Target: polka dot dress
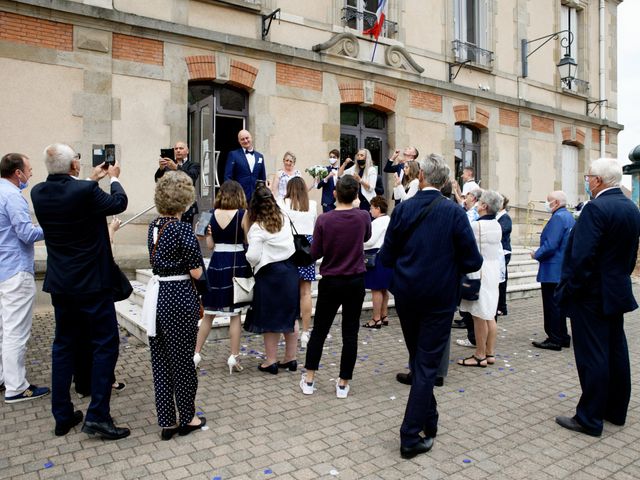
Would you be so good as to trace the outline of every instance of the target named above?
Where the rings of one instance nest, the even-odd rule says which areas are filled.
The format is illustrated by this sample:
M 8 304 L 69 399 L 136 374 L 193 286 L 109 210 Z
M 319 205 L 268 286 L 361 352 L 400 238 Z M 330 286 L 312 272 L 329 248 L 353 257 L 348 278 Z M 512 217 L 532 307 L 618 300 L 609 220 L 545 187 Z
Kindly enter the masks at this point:
M 176 425 L 176 406 L 181 426 L 187 425 L 195 415 L 195 399 L 198 383 L 193 358 L 197 335 L 199 315 L 199 299 L 190 279 L 179 281 L 160 282 L 156 318 L 157 335 L 149 338 L 156 404 L 159 426 L 164 428 Z M 200 248 L 190 225 L 170 218 L 160 217 L 150 224 L 148 236 L 148 245 L 153 273 L 162 277 L 188 274 L 190 270 L 203 266 Z M 152 255 L 154 243 L 154 231 L 163 231 L 159 234 L 155 255 Z
M 312 281 L 316 280 L 316 267 L 315 262 L 307 266 L 297 267 L 298 271 L 299 277 L 302 280 L 308 281 Z M 307 238 L 311 244 L 313 240 L 313 235 L 306 235 L 306 239 Z

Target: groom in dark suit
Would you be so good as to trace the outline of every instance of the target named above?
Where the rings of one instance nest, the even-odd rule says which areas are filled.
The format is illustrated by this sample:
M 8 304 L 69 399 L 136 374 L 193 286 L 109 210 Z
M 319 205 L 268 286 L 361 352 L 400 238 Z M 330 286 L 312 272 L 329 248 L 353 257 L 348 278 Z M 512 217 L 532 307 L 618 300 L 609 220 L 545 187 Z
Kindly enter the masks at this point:
M 47 253 L 47 265 L 43 290 L 50 293 L 55 312 L 56 329 L 52 350 L 52 412 L 56 422 L 55 434 L 61 436 L 82 421 L 83 415 L 80 410 L 74 411 L 69 392 L 74 368 L 74 360 L 80 344 L 90 342 L 92 350 L 91 399 L 82 431 L 92 435 L 97 434 L 107 439 L 123 438 L 129 435 L 129 429 L 116 427 L 110 415 L 110 399 L 112 388 L 112 377 L 118 356 L 119 334 L 111 288 L 117 281 L 113 276 L 113 259 L 109 238 L 106 216 L 122 213 L 127 208 L 127 197 L 119 181 L 120 168 L 118 162 L 102 170 L 98 177 L 110 176 L 110 194 L 103 191 L 96 181 L 77 180 L 80 170 L 79 156 L 68 145 L 54 144 L 45 149 L 45 163 L 49 174 L 46 181 L 34 186 L 31 195 L 36 216 L 43 229 Z
M 437 432 L 438 415 L 436 400 L 433 393 L 438 367 L 450 335 L 451 322 L 459 300 L 459 285 L 462 274 L 479 270 L 483 263 L 469 222 L 463 210 L 453 202 L 446 200 L 439 190 L 447 180 L 450 171 L 441 155 L 431 154 L 428 158 L 420 161 L 419 185 L 421 190 L 409 201 L 400 203 L 394 209 L 379 258 L 384 265 L 394 269 L 390 290 L 394 295 L 396 308 L 409 354 L 412 384 L 400 433 L 401 447 L 400 451 L 403 458 L 410 458 L 430 450 Z
M 622 176 L 622 169 L 616 160 L 602 158 L 592 162 L 589 172 L 585 177 L 585 189 L 594 199 L 585 205 L 570 235 L 563 263 L 561 277 L 556 293 L 559 303 L 566 308 L 571 323 L 575 357 L 582 393 L 574 417 L 556 416 L 556 422 L 564 428 L 593 436 L 601 436 L 604 420 L 616 425 L 625 425 L 631 389 L 630 366 L 623 314 L 635 310 L 638 306 L 633 295 L 630 275 L 635 267 L 640 235 L 640 213 L 637 206 L 624 195 L 619 187 Z
M 249 202 L 258 180 L 266 181 L 266 169 L 263 155 L 254 150 L 251 133 L 246 130 L 241 130 L 238 134 L 238 141 L 242 148 L 231 151 L 228 155 L 226 161 L 224 180 L 234 180 L 241 184 L 246 196 L 247 202 Z

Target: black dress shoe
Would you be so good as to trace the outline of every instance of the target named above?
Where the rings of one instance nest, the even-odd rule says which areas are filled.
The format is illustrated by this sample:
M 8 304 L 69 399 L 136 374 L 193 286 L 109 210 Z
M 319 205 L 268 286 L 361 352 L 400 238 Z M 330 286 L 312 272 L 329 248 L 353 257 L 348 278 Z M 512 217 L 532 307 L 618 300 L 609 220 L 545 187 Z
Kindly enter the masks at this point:
M 179 427 L 179 435 L 182 436 L 188 435 L 194 431 L 199 430 L 204 426 L 206 425 L 206 418 L 204 417 L 199 417 L 201 422 L 197 425 L 187 425 Z
M 278 366 L 277 362 L 264 367 L 262 365 L 258 365 L 258 368 L 260 371 L 272 374 L 278 374 Z
M 85 421 L 85 422 L 82 428 L 82 432 L 92 435 L 98 435 L 105 439 L 114 440 L 124 438 L 130 435 L 130 429 L 123 427 L 116 427 L 112 420 L 102 422 L 95 422 Z
M 179 430 L 179 428 L 175 427 L 173 428 L 163 428 L 161 432 L 161 438 L 163 441 L 167 441 L 171 439 Z
M 73 416 L 71 420 L 67 422 L 56 422 L 56 424 L 54 432 L 56 436 L 63 436 L 67 434 L 71 429 L 80 423 L 83 419 L 83 414 L 81 410 L 76 410 L 73 414 Z
M 285 363 L 282 363 L 278 361 L 277 364 L 278 368 L 283 369 L 288 369 L 288 370 L 293 372 L 297 370 L 297 359 L 296 361 L 295 359 Z
M 442 377 L 436 377 L 435 384 L 433 384 L 437 387 L 442 387 L 444 384 L 444 378 Z
M 532 344 L 534 347 L 544 349 L 556 351 L 560 351 L 562 349 L 561 345 L 554 343 L 547 339 L 548 340 L 546 340 L 542 342 L 533 341 Z
M 401 446 L 400 451 L 402 459 L 410 459 L 420 454 L 425 453 L 431 450 L 434 443 L 434 439 L 430 437 L 425 438 L 421 438 L 419 442 L 415 445 L 410 447 L 405 447 Z
M 569 430 L 576 432 L 581 433 L 592 436 L 597 437 L 601 436 L 601 432 L 597 432 L 590 431 L 580 424 L 574 417 L 558 416 L 555 420 L 557 424 Z
M 563 342 L 562 341 L 561 346 L 564 348 L 569 348 L 570 346 L 570 340 L 567 341 Z
M 409 373 L 398 373 L 396 376 L 396 380 L 400 383 L 407 385 L 412 385 L 412 376 L 411 372 L 407 372 Z

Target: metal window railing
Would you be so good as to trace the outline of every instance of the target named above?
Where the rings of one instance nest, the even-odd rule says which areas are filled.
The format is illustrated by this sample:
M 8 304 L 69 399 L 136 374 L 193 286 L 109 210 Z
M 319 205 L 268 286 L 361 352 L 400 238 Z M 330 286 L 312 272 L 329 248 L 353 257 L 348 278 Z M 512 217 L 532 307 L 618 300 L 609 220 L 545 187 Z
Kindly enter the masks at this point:
M 360 11 L 355 7 L 351 6 L 342 7 L 342 22 L 351 28 L 357 29 L 361 28 L 361 31 L 371 28 L 375 23 L 377 18 L 375 12 L 364 11 Z M 398 26 L 397 22 L 393 22 L 385 19 L 382 30 L 381 36 L 389 38 L 396 34 L 398 30 Z
M 483 49 L 473 44 L 457 40 L 452 41 L 452 48 L 456 61 L 461 63 L 464 62 L 468 62 L 487 68 L 491 68 L 494 54 L 491 51 Z

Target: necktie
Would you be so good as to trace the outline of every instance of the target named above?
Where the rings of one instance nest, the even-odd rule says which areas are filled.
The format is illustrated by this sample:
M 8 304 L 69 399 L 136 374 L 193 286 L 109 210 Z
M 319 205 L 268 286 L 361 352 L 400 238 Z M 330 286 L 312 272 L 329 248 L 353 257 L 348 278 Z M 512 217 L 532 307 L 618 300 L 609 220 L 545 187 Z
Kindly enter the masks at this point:
M 254 151 L 252 150 L 245 150 L 246 155 L 247 154 L 254 155 Z

